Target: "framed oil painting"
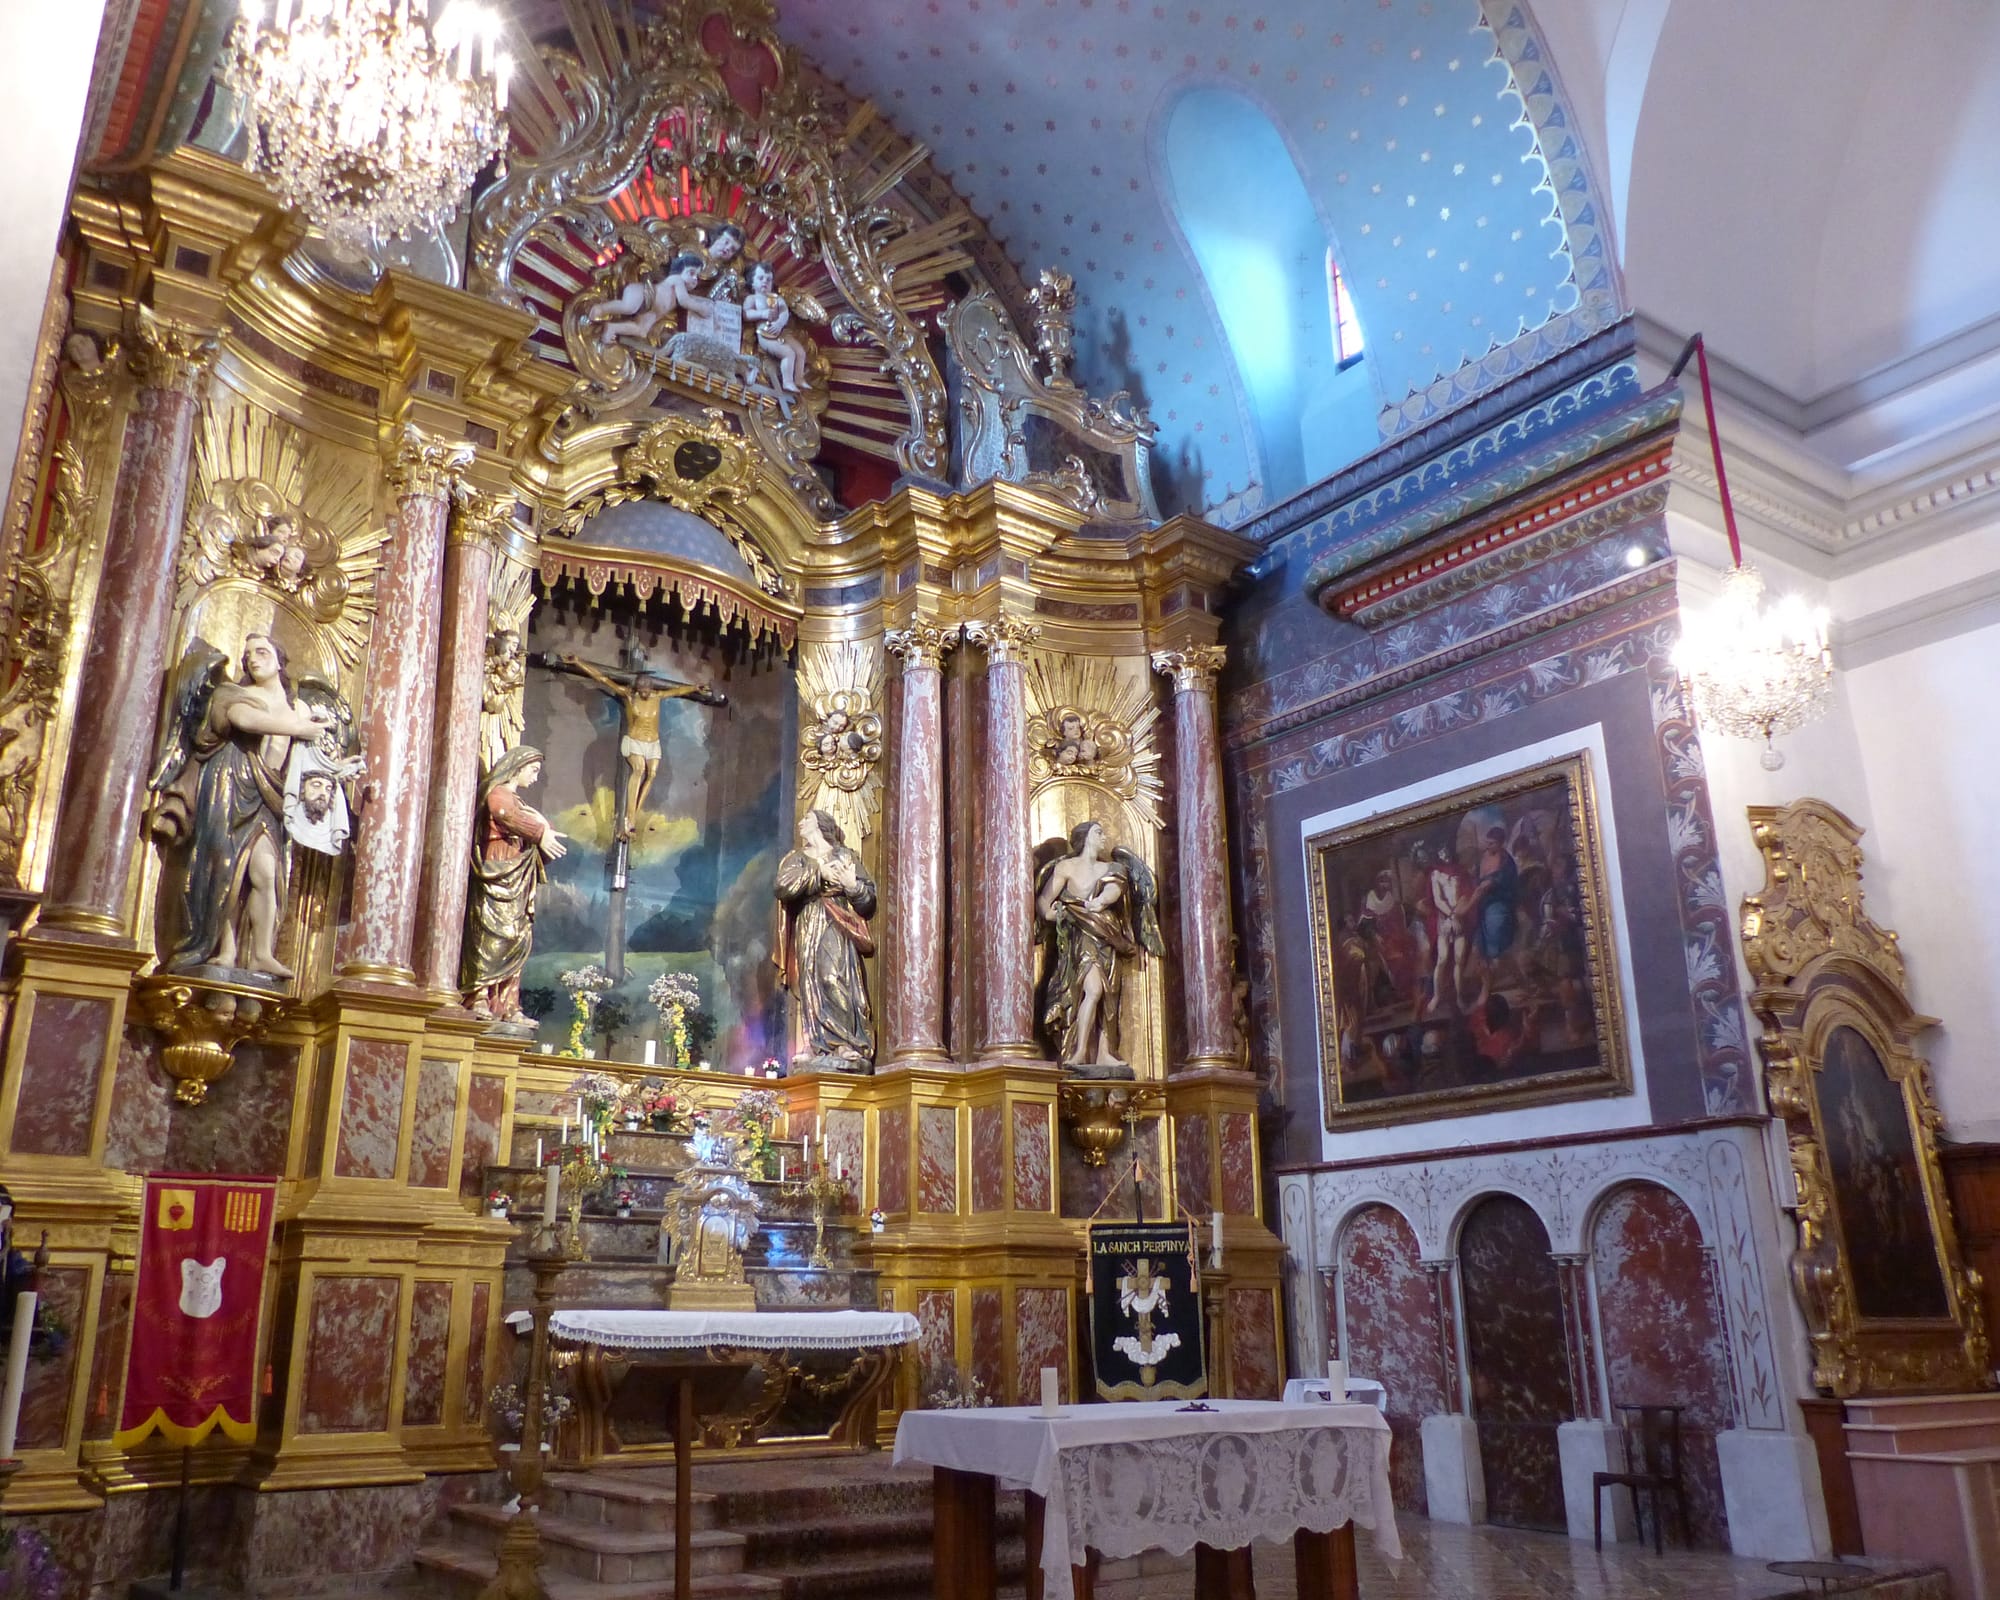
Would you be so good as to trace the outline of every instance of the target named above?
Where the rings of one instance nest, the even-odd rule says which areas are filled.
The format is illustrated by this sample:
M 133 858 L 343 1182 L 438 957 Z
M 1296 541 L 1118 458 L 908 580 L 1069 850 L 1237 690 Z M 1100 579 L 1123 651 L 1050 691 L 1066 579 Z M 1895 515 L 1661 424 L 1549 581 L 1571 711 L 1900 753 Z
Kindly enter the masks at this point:
M 1631 1079 L 1589 759 L 1579 753 L 1307 839 L 1326 1127 L 1330 1128 L 1484 1112 L 1533 1103 L 1628 1092 Z

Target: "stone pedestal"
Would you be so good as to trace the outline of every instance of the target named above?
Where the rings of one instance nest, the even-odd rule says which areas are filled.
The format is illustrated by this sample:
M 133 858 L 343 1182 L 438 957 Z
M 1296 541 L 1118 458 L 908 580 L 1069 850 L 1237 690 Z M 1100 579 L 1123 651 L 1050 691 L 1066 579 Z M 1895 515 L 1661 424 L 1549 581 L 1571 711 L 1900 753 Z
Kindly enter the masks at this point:
M 1422 1420 L 1421 1431 L 1428 1516 L 1434 1521 L 1468 1525 L 1484 1523 L 1487 1517 L 1485 1488 L 1476 1424 L 1470 1416 L 1437 1414 Z
M 1619 1427 L 1595 1420 L 1572 1420 L 1558 1426 L 1558 1447 L 1567 1531 L 1572 1539 L 1593 1540 L 1597 1497 L 1593 1489 L 1593 1474 L 1625 1471 L 1625 1439 Z M 1602 1527 L 1606 1542 L 1629 1541 L 1638 1537 L 1632 1493 L 1622 1488 L 1607 1488 L 1602 1496 Z
M 1947 1568 L 1956 1600 L 2000 1600 L 2000 1418 L 2000 1393 L 1982 1393 L 1912 1398 L 1848 1400 L 1846 1431 L 1866 1554 L 1921 1559 Z
M 1735 1428 L 1715 1436 L 1732 1551 L 1738 1555 L 1768 1560 L 1821 1558 L 1832 1554 L 1812 1443 L 1805 1435 L 1769 1429 Z

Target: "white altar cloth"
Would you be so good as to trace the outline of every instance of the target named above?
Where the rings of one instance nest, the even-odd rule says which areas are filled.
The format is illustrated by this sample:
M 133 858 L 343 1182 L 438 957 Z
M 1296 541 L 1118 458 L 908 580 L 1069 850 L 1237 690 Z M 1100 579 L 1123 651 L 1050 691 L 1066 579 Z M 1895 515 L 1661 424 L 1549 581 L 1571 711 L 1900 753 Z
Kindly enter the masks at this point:
M 1282 1398 L 1285 1404 L 1331 1403 L 1331 1390 L 1327 1380 L 1320 1378 L 1294 1378 L 1287 1381 Z M 1347 1399 L 1364 1401 L 1375 1406 L 1377 1410 L 1386 1411 L 1386 1390 L 1379 1381 L 1349 1376 L 1345 1386 Z
M 1010 1488 L 1026 1489 L 1045 1500 L 1044 1593 L 1052 1598 L 1072 1594 L 1070 1566 L 1084 1564 L 1088 1548 L 1118 1560 L 1155 1548 L 1183 1555 L 1200 1542 L 1219 1549 L 1241 1547 L 1261 1538 L 1286 1539 L 1302 1528 L 1326 1533 L 1348 1522 L 1370 1530 L 1385 1557 L 1401 1559 L 1388 1476 L 1390 1436 L 1386 1420 L 1372 1405 L 1215 1400 L 1209 1412 L 1188 1412 L 1179 1402 L 1125 1402 L 1066 1407 L 1052 1419 L 1033 1407 L 904 1411 L 899 1424 L 893 1461 L 989 1475 Z
M 914 1343 L 920 1331 L 917 1320 L 911 1313 L 849 1310 L 809 1311 L 687 1311 L 628 1309 L 566 1309 L 553 1312 L 549 1329 L 556 1338 L 605 1348 L 649 1350 L 741 1349 L 745 1350 L 870 1349 Z M 517 1310 L 507 1318 L 509 1325 L 521 1330 L 532 1325 L 530 1313 Z

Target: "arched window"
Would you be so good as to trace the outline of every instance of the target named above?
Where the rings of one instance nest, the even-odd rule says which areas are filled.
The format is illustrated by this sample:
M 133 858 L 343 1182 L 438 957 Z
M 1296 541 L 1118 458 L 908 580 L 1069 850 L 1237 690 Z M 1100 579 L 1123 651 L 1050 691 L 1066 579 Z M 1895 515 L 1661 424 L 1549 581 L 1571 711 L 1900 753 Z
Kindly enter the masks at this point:
M 1333 249 L 1328 247 L 1325 256 L 1330 315 L 1334 330 L 1333 345 L 1336 361 L 1342 369 L 1360 360 L 1364 352 L 1363 337 L 1359 319 L 1337 263 Z

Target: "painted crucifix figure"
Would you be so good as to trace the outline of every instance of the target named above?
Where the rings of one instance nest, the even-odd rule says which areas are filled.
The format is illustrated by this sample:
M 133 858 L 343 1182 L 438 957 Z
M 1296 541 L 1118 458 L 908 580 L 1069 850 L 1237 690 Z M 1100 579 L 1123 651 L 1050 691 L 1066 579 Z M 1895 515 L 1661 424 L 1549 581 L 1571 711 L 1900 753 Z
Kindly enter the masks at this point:
M 627 666 L 606 670 L 565 651 L 546 664 L 555 670 L 570 672 L 589 680 L 618 702 L 622 712 L 621 755 L 627 769 L 616 833 L 621 842 L 634 837 L 643 808 L 658 774 L 662 753 L 660 734 L 660 705 L 663 700 L 692 699 L 711 706 L 726 706 L 726 696 L 712 688 L 671 678 L 652 669 L 643 648 L 633 643 L 625 652 Z

